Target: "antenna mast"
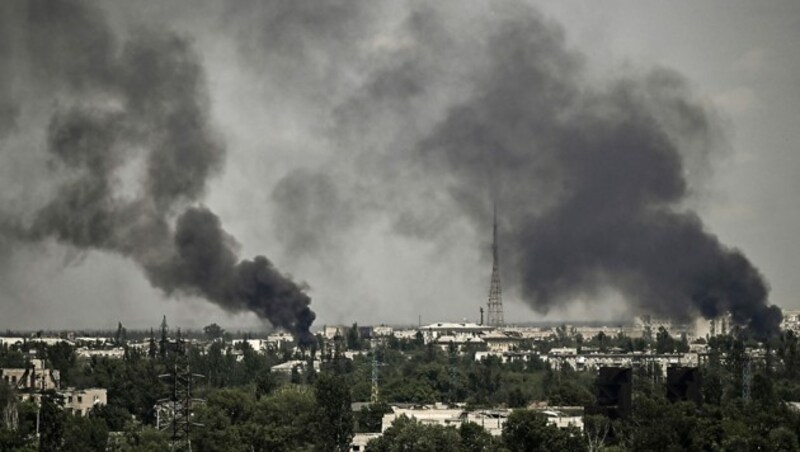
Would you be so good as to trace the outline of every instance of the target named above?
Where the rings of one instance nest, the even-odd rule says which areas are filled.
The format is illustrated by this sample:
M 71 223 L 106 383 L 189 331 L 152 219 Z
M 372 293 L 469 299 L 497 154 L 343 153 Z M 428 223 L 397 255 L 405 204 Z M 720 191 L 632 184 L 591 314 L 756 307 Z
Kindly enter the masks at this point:
M 488 325 L 498 327 L 503 326 L 504 322 L 502 302 L 502 293 L 499 269 L 499 258 L 497 232 L 497 209 L 495 203 L 494 208 L 493 231 L 493 241 L 492 245 L 493 261 L 490 289 L 488 299 Z

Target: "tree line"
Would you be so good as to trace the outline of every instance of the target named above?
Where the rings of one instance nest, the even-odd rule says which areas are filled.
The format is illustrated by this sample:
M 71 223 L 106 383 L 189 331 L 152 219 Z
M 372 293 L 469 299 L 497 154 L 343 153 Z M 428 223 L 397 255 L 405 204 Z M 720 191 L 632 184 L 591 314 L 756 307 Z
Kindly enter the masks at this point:
M 191 432 L 194 451 L 307 450 L 345 450 L 355 432 L 379 432 L 390 403 L 459 403 L 468 409 L 515 407 L 500 437 L 491 437 L 481 428 L 466 423 L 457 428 L 425 425 L 410 419 L 401 419 L 368 446 L 369 451 L 588 450 L 798 450 L 799 415 L 785 402 L 800 401 L 800 361 L 797 335 L 788 331 L 764 345 L 764 359 L 752 360 L 746 350 L 754 344 L 741 337 L 721 336 L 708 340 L 709 352 L 702 368 L 702 404 L 667 401 L 660 368 L 641 368 L 634 371 L 633 413 L 627 418 L 612 420 L 599 416 L 586 416 L 584 431 L 555 429 L 540 413 L 524 409 L 532 402 L 546 400 L 551 405 L 592 406 L 597 392 L 594 373 L 564 369 L 555 373 L 537 358 L 504 363 L 495 357 L 476 361 L 472 352 L 462 354 L 425 343 L 421 338 L 389 339 L 369 350 L 358 335 L 349 332 L 333 341 L 322 341 L 300 352 L 290 345 L 260 353 L 243 341 L 235 345 L 217 328 L 208 328 L 209 346 L 188 348 L 186 359 L 194 372 L 204 375 L 194 395 L 206 401 L 195 406 L 195 421 L 204 426 Z M 44 394 L 40 408 L 32 402 L 19 402 L 16 390 L 0 382 L 0 450 L 98 450 L 147 451 L 168 449 L 168 435 L 156 429 L 155 404 L 169 393 L 160 375 L 168 372 L 176 353 L 155 336 L 152 347 L 141 349 L 126 346 L 123 359 L 97 358 L 79 359 L 71 345 L 28 343 L 20 347 L 0 346 L 0 367 L 26 367 L 29 354 L 45 358 L 49 366 L 61 372 L 63 386 L 82 388 L 101 387 L 108 389 L 108 404 L 81 418 L 62 411 L 57 393 Z M 584 339 L 566 332 L 560 337 L 554 336 L 547 346 L 619 347 L 637 344 L 625 335 Z M 684 341 L 659 332 L 645 340 L 644 349 L 676 350 Z M 368 402 L 371 392 L 373 361 L 379 362 L 380 402 L 352 411 L 351 402 Z M 305 363 L 286 374 L 272 373 L 271 366 L 293 359 Z M 364 353 L 347 358 L 344 351 L 362 348 Z M 39 419 L 39 437 L 35 436 L 37 415 Z M 318 372 L 312 361 L 322 361 Z

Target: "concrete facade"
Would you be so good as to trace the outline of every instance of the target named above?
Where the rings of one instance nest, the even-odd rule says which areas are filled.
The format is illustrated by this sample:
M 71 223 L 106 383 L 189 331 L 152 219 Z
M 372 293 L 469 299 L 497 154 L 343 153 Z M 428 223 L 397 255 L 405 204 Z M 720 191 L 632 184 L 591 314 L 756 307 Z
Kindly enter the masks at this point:
M 31 390 L 43 390 L 58 389 L 60 385 L 60 375 L 58 370 L 46 369 L 44 359 L 32 359 L 30 368 L 6 368 L 0 369 L 0 377 L 5 383 L 18 389 Z
M 88 415 L 95 407 L 107 404 L 107 390 L 103 388 L 90 388 L 86 389 L 69 389 L 58 392 L 64 399 L 64 410 L 74 415 L 84 416 Z

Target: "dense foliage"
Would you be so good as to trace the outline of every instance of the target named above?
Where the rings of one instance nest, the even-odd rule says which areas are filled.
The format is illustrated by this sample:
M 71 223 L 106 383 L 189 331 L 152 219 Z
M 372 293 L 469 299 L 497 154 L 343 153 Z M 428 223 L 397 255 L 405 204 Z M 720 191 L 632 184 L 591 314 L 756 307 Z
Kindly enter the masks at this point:
M 564 369 L 555 373 L 539 359 L 502 363 L 497 357 L 476 361 L 472 352 L 461 353 L 424 344 L 420 337 L 406 340 L 391 338 L 371 351 L 354 329 L 331 343 L 321 340 L 313 348 L 297 353 L 289 346 L 259 354 L 244 342 L 233 346 L 228 335 L 215 325 L 205 328 L 208 347 L 189 346 L 187 358 L 193 372 L 205 375 L 194 394 L 206 402 L 195 405 L 193 420 L 204 426 L 191 432 L 194 451 L 345 451 L 356 432 L 380 432 L 382 416 L 391 410 L 387 403 L 463 403 L 468 408 L 491 407 L 521 408 L 511 413 L 500 437 L 493 437 L 476 424 L 464 423 L 459 428 L 428 425 L 402 417 L 380 437 L 369 444 L 368 451 L 402 451 L 673 450 L 799 450 L 800 416 L 786 402 L 800 400 L 800 360 L 797 337 L 790 331 L 768 343 L 764 359 L 748 359 L 748 341 L 722 335 L 709 341 L 710 352 L 702 369 L 703 404 L 667 402 L 661 368 L 637 369 L 634 375 L 634 402 L 631 417 L 611 421 L 601 416 L 585 416 L 585 430 L 555 428 L 537 411 L 521 409 L 536 401 L 547 400 L 551 406 L 589 406 L 595 401 L 595 373 Z M 119 330 L 118 340 L 126 349 L 123 359 L 98 358 L 78 359 L 74 349 L 66 342 L 50 346 L 28 343 L 18 348 L 0 346 L 0 367 L 25 367 L 30 354 L 46 358 L 49 366 L 61 372 L 63 386 L 108 388 L 108 404 L 83 417 L 69 415 L 58 407 L 62 402 L 55 393 L 44 393 L 41 405 L 19 401 L 15 391 L 0 382 L 0 412 L 18 414 L 15 427 L 5 417 L 0 425 L 0 451 L 76 450 L 154 451 L 168 449 L 168 435 L 156 428 L 155 403 L 169 394 L 161 376 L 172 368 L 176 353 L 159 340 L 153 339 L 149 348 L 139 349 L 125 345 L 125 339 L 138 333 Z M 562 328 L 546 343 L 535 345 L 543 350 L 556 347 L 635 350 L 640 347 L 670 353 L 684 350 L 686 339 L 672 338 L 662 330 L 645 339 L 599 335 L 587 340 Z M 381 402 L 352 411 L 350 403 L 370 400 L 372 370 L 379 369 Z M 294 359 L 309 365 L 317 357 L 323 362 L 319 371 L 306 364 L 285 375 L 269 371 L 273 365 Z M 40 427 L 36 437 L 37 414 Z

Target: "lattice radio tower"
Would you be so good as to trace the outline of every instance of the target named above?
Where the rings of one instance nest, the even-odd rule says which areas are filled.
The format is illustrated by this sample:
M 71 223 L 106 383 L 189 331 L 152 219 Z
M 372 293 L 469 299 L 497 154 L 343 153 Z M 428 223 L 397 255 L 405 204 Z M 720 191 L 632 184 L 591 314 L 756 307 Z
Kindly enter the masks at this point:
M 191 426 L 201 426 L 199 424 L 192 422 L 193 405 L 204 402 L 203 400 L 192 398 L 191 394 L 194 379 L 204 377 L 199 374 L 193 374 L 190 369 L 185 343 L 178 330 L 178 336 L 175 342 L 174 357 L 174 363 L 169 374 L 158 375 L 165 380 L 170 387 L 170 397 L 159 401 L 159 406 L 165 408 L 165 412 L 168 422 L 161 423 L 159 418 L 159 428 L 170 433 L 170 451 L 174 452 L 181 451 L 192 451 L 190 436 Z
M 499 259 L 497 233 L 497 210 L 495 204 L 494 209 L 493 232 L 493 242 L 492 246 L 493 258 L 493 264 L 488 302 L 488 325 L 498 327 L 504 325 L 501 282 L 499 270 Z

